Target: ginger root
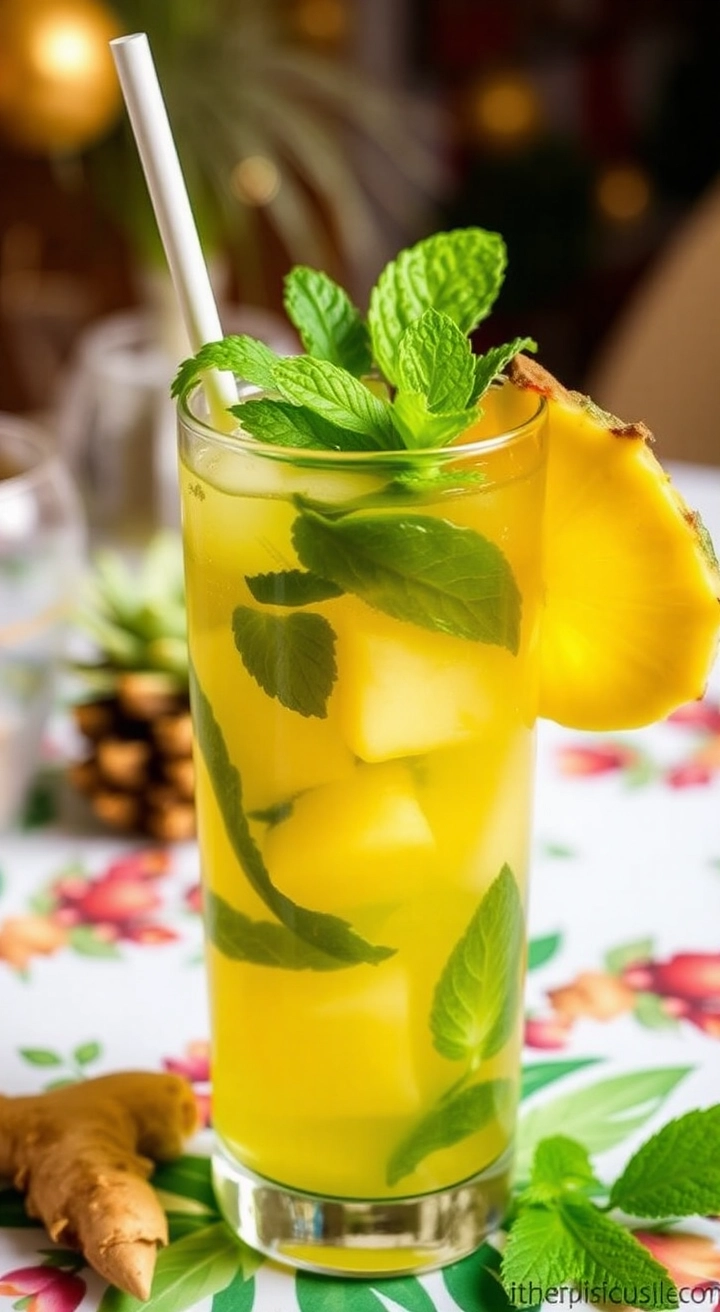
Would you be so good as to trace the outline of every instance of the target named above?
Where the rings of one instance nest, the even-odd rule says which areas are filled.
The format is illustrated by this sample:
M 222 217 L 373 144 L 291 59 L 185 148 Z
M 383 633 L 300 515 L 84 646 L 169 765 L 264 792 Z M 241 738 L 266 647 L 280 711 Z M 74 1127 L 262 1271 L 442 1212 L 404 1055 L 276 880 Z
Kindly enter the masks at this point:
M 148 1181 L 155 1163 L 173 1159 L 181 1153 L 184 1141 L 197 1127 L 196 1104 L 191 1086 L 177 1075 L 142 1072 L 121 1072 L 52 1090 L 36 1096 L 0 1097 L 0 1176 L 8 1177 L 24 1195 L 27 1213 L 43 1222 L 52 1240 L 81 1250 L 90 1265 L 108 1282 L 142 1300 L 149 1298 L 157 1249 L 168 1242 L 167 1219 Z

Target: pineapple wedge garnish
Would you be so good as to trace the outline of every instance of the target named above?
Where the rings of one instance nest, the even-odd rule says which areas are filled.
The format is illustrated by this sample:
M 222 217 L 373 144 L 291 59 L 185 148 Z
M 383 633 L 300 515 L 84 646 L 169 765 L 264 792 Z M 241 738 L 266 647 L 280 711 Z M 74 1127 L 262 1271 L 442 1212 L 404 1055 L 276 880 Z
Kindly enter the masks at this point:
M 585 730 L 630 729 L 661 719 L 678 705 L 702 696 L 714 660 L 720 631 L 720 571 L 707 533 L 699 517 L 688 508 L 651 452 L 652 436 L 643 424 L 624 424 L 579 394 L 568 391 L 534 361 L 518 355 L 509 372 L 514 385 L 544 394 L 549 405 L 548 476 L 544 547 L 546 592 L 542 622 L 540 715 L 564 725 Z

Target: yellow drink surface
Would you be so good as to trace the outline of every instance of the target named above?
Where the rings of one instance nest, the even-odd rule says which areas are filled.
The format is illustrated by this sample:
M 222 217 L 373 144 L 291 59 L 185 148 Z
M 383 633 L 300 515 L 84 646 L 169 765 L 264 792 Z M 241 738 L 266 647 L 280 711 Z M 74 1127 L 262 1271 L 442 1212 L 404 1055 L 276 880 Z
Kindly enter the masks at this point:
M 469 1075 L 467 1064 L 440 1054 L 433 1041 L 430 1019 L 437 982 L 488 888 L 507 864 L 523 891 L 527 872 L 536 685 L 537 610 L 540 598 L 539 544 L 543 478 L 536 455 L 510 460 L 507 450 L 489 451 L 482 465 L 485 479 L 391 504 L 381 496 L 388 476 L 298 470 L 252 456 L 242 477 L 228 446 L 181 467 L 191 656 L 199 684 L 211 705 L 240 778 L 250 830 L 274 886 L 303 907 L 338 916 L 367 941 L 394 949 L 385 961 L 330 970 L 294 970 L 234 960 L 208 942 L 213 1052 L 213 1121 L 221 1141 L 246 1167 L 292 1188 L 352 1199 L 396 1197 L 442 1190 L 490 1166 L 511 1146 L 516 1097 L 504 1098 L 479 1131 L 429 1153 L 394 1185 L 387 1182 L 389 1158 L 455 1084 Z M 235 642 L 232 620 L 237 606 L 256 607 L 245 576 L 301 568 L 291 538 L 298 492 L 326 506 L 345 505 L 365 495 L 374 514 L 420 513 L 470 527 L 500 547 L 514 574 L 523 602 L 519 651 L 450 635 L 394 618 L 348 592 L 303 609 L 326 618 L 336 635 L 337 676 L 324 717 L 301 715 L 267 694 L 246 670 Z M 254 921 L 274 919 L 248 880 L 232 847 L 206 765 L 197 752 L 197 808 L 205 887 Z M 521 1015 L 501 1050 L 472 1071 L 472 1081 L 510 1079 L 517 1089 Z M 263 612 L 289 614 L 282 607 L 264 606 Z

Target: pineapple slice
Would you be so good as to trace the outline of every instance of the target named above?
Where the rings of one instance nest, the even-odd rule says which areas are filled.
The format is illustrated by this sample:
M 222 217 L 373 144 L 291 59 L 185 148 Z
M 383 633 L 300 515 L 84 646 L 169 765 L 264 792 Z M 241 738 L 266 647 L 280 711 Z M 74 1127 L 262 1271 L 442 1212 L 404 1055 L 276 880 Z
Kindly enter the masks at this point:
M 587 730 L 613 730 L 637 727 L 661 719 L 679 704 L 701 696 L 712 665 L 720 629 L 720 574 L 706 533 L 697 516 L 688 510 L 650 450 L 651 435 L 643 424 L 626 425 L 594 406 L 587 398 L 567 391 L 536 363 L 518 355 L 510 371 L 514 385 L 544 393 L 549 407 L 549 458 L 544 550 L 546 594 L 542 625 L 540 715 L 567 726 Z
M 310 790 L 296 799 L 289 818 L 270 829 L 263 849 L 274 882 L 285 894 L 304 904 L 329 913 L 398 901 L 418 891 L 428 873 L 435 851 L 435 838 L 417 799 L 410 770 L 402 765 L 394 763 L 373 767 L 359 766 L 351 777 Z
M 493 716 L 493 704 L 500 699 L 519 695 L 513 687 L 513 658 L 506 651 L 410 626 L 381 613 L 364 608 L 362 615 L 337 616 L 339 678 L 337 692 L 340 729 L 350 749 L 366 763 L 416 755 L 476 738 Z M 510 686 L 499 693 L 497 684 L 510 676 Z

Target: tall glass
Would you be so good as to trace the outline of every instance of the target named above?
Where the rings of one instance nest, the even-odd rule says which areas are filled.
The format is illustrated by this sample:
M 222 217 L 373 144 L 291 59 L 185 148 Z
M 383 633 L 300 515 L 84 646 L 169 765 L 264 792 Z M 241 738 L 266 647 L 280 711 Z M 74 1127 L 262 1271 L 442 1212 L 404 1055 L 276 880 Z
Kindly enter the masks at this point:
M 211 1007 L 216 1190 L 225 1216 L 247 1243 L 295 1266 L 359 1275 L 410 1272 L 451 1262 L 473 1249 L 501 1217 L 507 1199 L 517 1101 L 525 945 L 524 911 L 532 785 L 544 481 L 544 401 L 507 383 L 484 399 L 485 416 L 459 446 L 435 451 L 342 453 L 263 446 L 242 434 L 222 435 L 206 420 L 200 393 L 180 401 L 180 460 L 197 772 L 197 795 Z

